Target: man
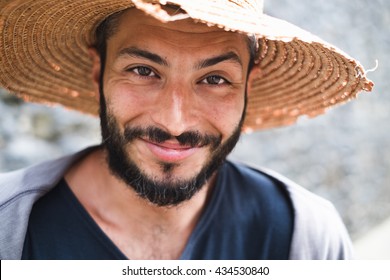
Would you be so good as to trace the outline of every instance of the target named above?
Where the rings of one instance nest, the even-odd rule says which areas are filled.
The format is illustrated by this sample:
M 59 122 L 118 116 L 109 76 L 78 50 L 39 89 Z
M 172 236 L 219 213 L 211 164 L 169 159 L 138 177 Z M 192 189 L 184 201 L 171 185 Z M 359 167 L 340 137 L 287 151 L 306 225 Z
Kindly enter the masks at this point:
M 168 5 L 137 0 L 129 1 L 2 1 L 0 2 L 1 16 L 0 50 L 1 62 L 0 83 L 11 91 L 33 101 L 57 103 L 88 113 L 96 113 L 99 105 L 102 133 L 102 144 L 71 156 L 0 176 L 1 195 L 0 206 L 0 255 L 2 259 L 303 259 L 343 259 L 352 257 L 349 237 L 338 215 L 330 203 L 306 191 L 279 175 L 226 161 L 226 157 L 234 147 L 242 131 L 286 125 L 293 122 L 301 115 L 317 115 L 330 106 L 350 99 L 362 90 L 371 90 L 373 84 L 365 78 L 363 67 L 345 54 L 317 38 L 289 24 L 262 14 L 262 1 L 214 1 L 170 1 Z

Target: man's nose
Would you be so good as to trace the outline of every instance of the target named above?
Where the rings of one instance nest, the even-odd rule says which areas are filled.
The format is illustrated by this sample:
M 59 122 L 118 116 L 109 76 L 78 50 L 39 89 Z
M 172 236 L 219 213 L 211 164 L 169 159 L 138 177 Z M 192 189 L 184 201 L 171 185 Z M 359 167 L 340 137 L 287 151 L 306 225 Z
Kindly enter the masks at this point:
M 196 122 L 196 112 L 197 104 L 192 87 L 178 84 L 175 84 L 170 86 L 166 85 L 159 95 L 156 101 L 152 116 L 153 121 L 172 135 L 174 136 L 178 136 L 194 127 Z

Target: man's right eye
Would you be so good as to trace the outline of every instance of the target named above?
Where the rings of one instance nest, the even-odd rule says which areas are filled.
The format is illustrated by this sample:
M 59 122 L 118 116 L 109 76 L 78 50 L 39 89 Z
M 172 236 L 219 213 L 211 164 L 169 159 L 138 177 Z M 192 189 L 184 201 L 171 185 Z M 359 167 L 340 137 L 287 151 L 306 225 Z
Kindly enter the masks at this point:
M 127 71 L 132 72 L 140 76 L 149 77 L 153 77 L 157 76 L 154 71 L 150 68 L 145 66 L 139 66 L 128 69 Z

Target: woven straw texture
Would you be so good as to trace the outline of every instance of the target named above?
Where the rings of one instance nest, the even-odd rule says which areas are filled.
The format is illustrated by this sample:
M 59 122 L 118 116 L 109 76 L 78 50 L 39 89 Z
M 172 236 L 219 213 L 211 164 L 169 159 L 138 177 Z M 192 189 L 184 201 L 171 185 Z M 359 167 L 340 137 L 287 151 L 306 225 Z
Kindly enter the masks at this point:
M 216 25 L 227 30 L 255 34 L 259 39 L 258 63 L 255 67 L 260 67 L 260 73 L 250 86 L 247 114 L 244 128 L 249 131 L 292 124 L 302 115 L 313 117 L 322 113 L 328 108 L 352 99 L 362 90 L 371 91 L 373 83 L 366 79 L 363 67 L 356 61 L 339 50 L 305 31 L 284 21 L 264 15 L 262 11 L 263 1 L 253 0 L 238 0 L 234 1 L 220 0 L 194 0 L 190 1 L 178 0 L 169 2 L 180 6 L 195 20 L 211 25 Z M 140 9 L 163 21 L 174 20 L 155 4 L 139 0 L 93 0 L 0 0 L 0 85 L 29 101 L 51 104 L 60 104 L 66 107 L 90 114 L 97 115 L 99 107 L 91 83 L 91 63 L 87 50 L 94 42 L 94 31 L 98 24 L 108 15 L 135 5 Z

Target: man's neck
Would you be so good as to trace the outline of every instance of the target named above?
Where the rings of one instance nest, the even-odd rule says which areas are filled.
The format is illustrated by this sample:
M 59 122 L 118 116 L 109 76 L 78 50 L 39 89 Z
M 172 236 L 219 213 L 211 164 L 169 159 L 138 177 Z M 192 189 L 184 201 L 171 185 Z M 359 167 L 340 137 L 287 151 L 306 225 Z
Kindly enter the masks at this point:
M 106 234 L 126 256 L 132 259 L 146 259 L 150 258 L 159 259 L 173 259 L 179 257 L 184 249 L 189 237 L 197 223 L 205 206 L 215 180 L 215 174 L 208 182 L 194 197 L 177 206 L 163 207 L 155 205 L 138 196 L 133 189 L 129 188 L 124 182 L 113 176 L 108 167 L 104 151 L 99 149 L 84 157 L 67 172 L 65 179 L 80 202 L 95 221 Z

